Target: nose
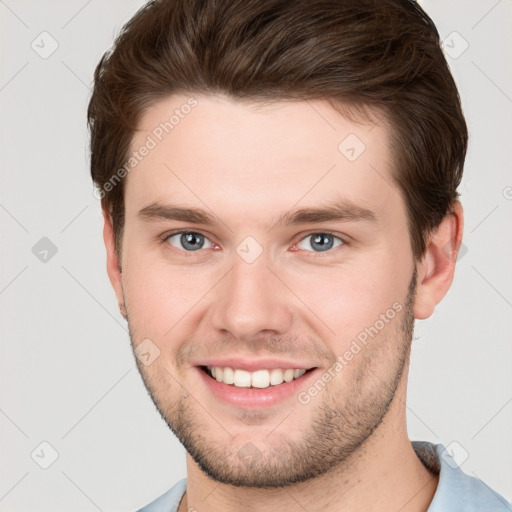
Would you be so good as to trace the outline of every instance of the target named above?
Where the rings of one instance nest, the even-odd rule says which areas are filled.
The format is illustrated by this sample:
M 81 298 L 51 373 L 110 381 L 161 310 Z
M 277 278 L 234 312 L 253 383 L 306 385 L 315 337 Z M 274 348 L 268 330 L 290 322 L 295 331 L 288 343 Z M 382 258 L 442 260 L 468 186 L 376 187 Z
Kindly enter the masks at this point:
M 213 307 L 214 311 L 212 317 L 213 327 L 224 335 L 228 333 L 236 339 L 249 341 L 258 337 L 282 335 L 291 329 L 293 317 L 291 293 L 276 275 L 276 270 L 268 268 L 269 262 L 263 254 L 255 262 L 247 263 L 235 253 L 231 270 L 216 288 L 216 295 Z

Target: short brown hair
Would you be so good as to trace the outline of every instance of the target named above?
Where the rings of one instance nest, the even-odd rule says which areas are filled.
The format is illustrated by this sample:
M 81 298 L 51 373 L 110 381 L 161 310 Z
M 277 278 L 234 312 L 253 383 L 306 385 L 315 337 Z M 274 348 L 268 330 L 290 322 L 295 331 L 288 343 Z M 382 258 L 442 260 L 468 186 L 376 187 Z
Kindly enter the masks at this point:
M 428 236 L 449 212 L 452 201 L 457 198 L 466 153 L 468 134 L 457 89 L 441 48 L 438 34 L 432 21 L 413 0 L 153 0 L 142 7 L 124 26 L 111 49 L 103 55 L 95 71 L 93 91 L 88 110 L 88 120 L 91 137 L 91 176 L 101 191 L 102 208 L 112 216 L 117 250 L 120 254 L 124 220 L 124 179 L 116 186 L 104 187 L 125 163 L 136 127 L 145 110 L 157 101 L 175 93 L 224 94 L 236 99 L 262 101 L 325 99 L 335 106 L 373 107 L 380 111 L 391 128 L 391 148 L 394 161 L 394 179 L 406 203 L 412 251 L 418 260 L 424 253 Z

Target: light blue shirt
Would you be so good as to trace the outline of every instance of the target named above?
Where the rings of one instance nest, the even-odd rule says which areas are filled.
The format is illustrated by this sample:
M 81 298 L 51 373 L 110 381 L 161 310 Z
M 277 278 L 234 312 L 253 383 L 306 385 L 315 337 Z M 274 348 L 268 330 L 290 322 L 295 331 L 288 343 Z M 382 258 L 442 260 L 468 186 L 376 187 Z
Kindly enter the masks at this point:
M 427 442 L 412 441 L 412 445 L 423 464 L 432 471 L 439 474 L 439 481 L 435 494 L 427 512 L 512 512 L 512 507 L 510 503 L 480 480 L 465 473 L 460 469 L 454 459 L 442 444 L 434 444 Z M 139 510 L 138 512 L 176 512 L 186 489 L 186 477 L 175 484 L 171 489 L 151 503 Z

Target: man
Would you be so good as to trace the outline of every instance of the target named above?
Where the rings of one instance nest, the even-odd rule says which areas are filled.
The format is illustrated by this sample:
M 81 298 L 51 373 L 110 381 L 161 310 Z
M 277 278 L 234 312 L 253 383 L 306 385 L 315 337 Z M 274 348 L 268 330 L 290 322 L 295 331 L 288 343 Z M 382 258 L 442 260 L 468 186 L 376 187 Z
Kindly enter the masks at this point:
M 162 0 L 148 3 L 129 22 L 97 68 L 89 112 L 92 175 L 102 201 L 108 272 L 128 327 L 139 370 L 158 411 L 187 450 L 187 477 L 142 511 L 320 510 L 491 511 L 511 510 L 503 498 L 450 463 L 444 446 L 408 440 L 405 407 L 408 367 L 414 320 L 429 318 L 450 287 L 463 231 L 463 211 L 457 195 L 467 147 L 467 131 L 457 90 L 441 50 L 435 25 L 416 3 L 407 0 L 245 1 Z

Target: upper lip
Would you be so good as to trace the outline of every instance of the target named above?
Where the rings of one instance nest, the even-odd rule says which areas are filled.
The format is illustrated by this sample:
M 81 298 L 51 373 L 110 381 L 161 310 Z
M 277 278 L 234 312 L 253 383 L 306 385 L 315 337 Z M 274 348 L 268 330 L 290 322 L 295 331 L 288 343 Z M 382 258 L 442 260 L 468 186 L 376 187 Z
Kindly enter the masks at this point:
M 292 360 L 281 360 L 273 358 L 264 358 L 260 359 L 233 357 L 229 357 L 225 358 L 214 358 L 202 361 L 196 364 L 198 366 L 221 367 L 227 367 L 244 370 L 251 372 L 258 370 L 265 369 L 304 369 L 308 370 L 313 368 L 316 366 L 311 364 Z

